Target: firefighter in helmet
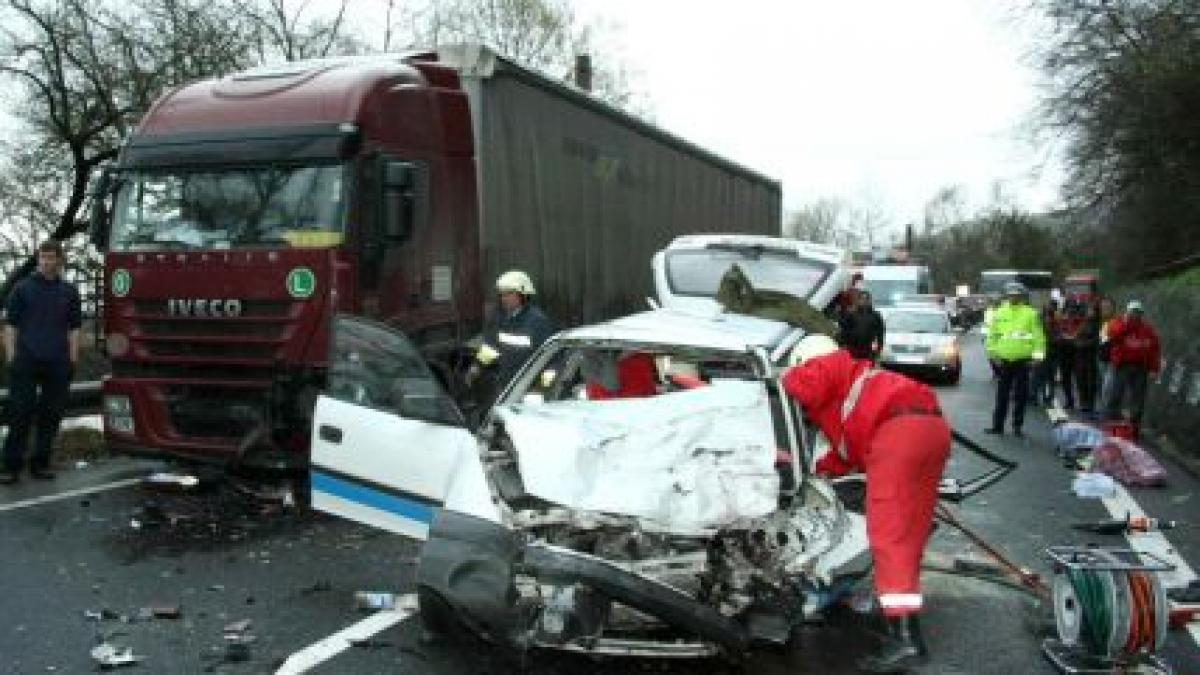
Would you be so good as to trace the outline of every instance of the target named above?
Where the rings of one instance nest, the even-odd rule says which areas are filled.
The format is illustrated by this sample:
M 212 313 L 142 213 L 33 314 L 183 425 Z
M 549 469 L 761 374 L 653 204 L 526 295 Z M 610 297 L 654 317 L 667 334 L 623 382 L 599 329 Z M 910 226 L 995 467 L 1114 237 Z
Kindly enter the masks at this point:
M 498 277 L 495 286 L 499 302 L 497 312 L 484 332 L 482 341 L 467 376 L 468 383 L 484 378 L 489 401 L 507 384 L 535 350 L 555 332 L 554 325 L 539 308 L 532 303 L 536 290 L 528 274 L 519 270 L 509 270 Z

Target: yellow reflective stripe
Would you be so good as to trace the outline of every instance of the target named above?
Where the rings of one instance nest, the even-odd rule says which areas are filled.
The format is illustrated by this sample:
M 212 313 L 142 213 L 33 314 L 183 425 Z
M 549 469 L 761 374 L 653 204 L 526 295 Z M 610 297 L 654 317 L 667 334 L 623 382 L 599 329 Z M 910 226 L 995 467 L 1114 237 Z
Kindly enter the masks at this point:
M 487 343 L 483 343 L 478 350 L 476 354 L 476 360 L 483 365 L 489 365 L 499 357 L 500 353 L 494 348 Z

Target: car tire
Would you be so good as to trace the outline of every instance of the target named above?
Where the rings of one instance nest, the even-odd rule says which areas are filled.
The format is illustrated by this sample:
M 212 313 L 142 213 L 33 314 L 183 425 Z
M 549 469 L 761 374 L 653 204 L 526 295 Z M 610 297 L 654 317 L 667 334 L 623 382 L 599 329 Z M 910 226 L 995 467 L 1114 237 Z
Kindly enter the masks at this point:
M 439 593 L 425 586 L 418 586 L 417 590 L 418 606 L 418 615 L 423 629 L 430 638 L 446 640 L 456 642 L 463 638 L 465 629 L 452 607 Z

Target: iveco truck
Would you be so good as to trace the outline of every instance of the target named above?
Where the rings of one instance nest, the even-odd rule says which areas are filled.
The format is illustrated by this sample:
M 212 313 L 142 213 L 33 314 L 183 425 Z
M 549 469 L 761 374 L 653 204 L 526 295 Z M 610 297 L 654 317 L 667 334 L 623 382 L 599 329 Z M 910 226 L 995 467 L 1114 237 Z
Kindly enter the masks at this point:
M 544 310 L 563 327 L 607 319 L 638 307 L 653 290 L 650 257 L 680 233 L 729 231 L 777 236 L 781 227 L 779 184 L 598 101 L 585 92 L 533 73 L 479 46 L 457 46 L 425 53 L 287 63 L 191 84 L 164 94 L 148 112 L 98 186 L 92 213 L 94 242 L 105 252 L 104 329 L 113 371 L 103 384 L 105 440 L 116 450 L 227 463 L 299 468 L 307 463 L 313 403 L 328 374 L 331 319 L 336 315 L 366 316 L 404 331 L 451 388 L 468 339 L 481 329 L 496 274 L 513 267 L 530 272 Z

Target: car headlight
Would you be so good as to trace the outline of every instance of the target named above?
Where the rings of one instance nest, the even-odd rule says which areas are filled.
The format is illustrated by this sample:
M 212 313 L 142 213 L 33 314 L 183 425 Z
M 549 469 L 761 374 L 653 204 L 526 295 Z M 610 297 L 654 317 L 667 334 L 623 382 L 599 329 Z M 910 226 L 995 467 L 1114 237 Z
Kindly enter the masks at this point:
M 959 349 L 957 343 L 951 343 L 942 347 L 941 353 L 944 358 L 949 361 L 956 360 L 959 356 Z

